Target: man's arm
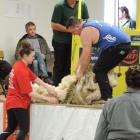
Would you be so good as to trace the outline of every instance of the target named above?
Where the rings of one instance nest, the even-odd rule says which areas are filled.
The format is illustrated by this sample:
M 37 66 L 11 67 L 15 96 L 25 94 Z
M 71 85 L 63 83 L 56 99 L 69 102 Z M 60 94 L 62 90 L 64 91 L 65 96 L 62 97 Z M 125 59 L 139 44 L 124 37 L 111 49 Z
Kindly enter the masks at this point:
M 56 30 L 62 32 L 69 32 L 68 28 L 67 30 L 65 26 L 61 24 L 61 23 L 63 16 L 63 11 L 64 13 L 62 5 L 58 4 L 57 4 L 54 9 L 51 21 L 51 26 L 53 30 Z
M 77 79 L 80 79 L 85 73 L 90 62 L 92 49 L 92 44 L 96 44 L 97 40 L 98 42 L 99 36 L 99 31 L 96 29 L 92 27 L 87 27 L 85 28 L 84 28 L 80 35 L 83 49 L 82 53 L 80 57 L 78 66 L 76 72 Z
M 51 25 L 52 29 L 62 32 L 68 32 L 65 26 L 62 25 L 61 22 L 63 14 L 63 7 L 61 5 L 57 4 L 54 8 L 54 9 L 51 21 Z
M 83 47 L 82 53 L 80 57 L 76 72 L 77 79 L 80 79 L 84 74 L 85 73 L 88 66 L 90 62 L 92 47 L 92 38 L 89 34 L 88 36 L 89 30 L 88 28 L 84 28 L 86 29 L 82 29 L 84 30 L 82 31 L 80 36 L 81 38 L 82 47 Z
M 52 21 L 51 25 L 52 29 L 62 32 L 69 32 L 67 28 L 66 30 L 66 27 L 58 23 L 53 23 Z
M 43 38 L 44 40 L 44 42 L 47 54 L 50 54 L 50 49 L 46 40 Z
M 43 57 L 44 59 L 46 54 L 50 54 L 50 49 L 47 42 L 45 38 L 39 35 L 38 38 L 40 46 L 41 52 L 44 56 Z

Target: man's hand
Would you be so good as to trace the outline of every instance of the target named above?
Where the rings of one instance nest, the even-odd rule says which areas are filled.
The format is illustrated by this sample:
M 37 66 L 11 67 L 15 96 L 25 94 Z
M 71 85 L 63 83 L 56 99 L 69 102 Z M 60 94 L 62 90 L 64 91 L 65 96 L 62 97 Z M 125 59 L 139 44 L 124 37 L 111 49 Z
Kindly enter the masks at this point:
M 69 28 L 70 29 L 67 29 L 68 34 L 69 33 L 73 33 L 72 34 L 76 31 L 74 30 Z
M 77 80 L 79 81 L 83 76 L 83 74 L 81 73 L 77 73 L 76 76 Z

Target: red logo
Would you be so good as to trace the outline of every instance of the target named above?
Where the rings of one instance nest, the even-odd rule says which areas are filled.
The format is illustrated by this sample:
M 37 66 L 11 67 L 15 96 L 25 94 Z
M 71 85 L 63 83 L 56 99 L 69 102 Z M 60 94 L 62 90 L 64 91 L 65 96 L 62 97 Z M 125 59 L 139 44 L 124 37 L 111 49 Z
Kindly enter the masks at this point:
M 139 59 L 139 50 L 133 49 L 132 52 L 130 52 L 122 62 L 126 64 L 127 65 L 131 65 L 136 63 Z

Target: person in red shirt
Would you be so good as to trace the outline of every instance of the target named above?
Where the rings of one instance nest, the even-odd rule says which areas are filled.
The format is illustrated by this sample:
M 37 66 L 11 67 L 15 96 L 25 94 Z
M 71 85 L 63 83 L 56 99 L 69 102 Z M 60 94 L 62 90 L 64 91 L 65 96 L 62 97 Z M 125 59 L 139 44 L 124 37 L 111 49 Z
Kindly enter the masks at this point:
M 33 62 L 35 54 L 35 52 L 32 48 L 27 42 L 24 42 L 23 41 L 21 50 L 19 51 L 21 59 L 14 64 L 12 69 L 10 73 L 9 82 L 8 94 L 6 100 L 7 116 L 8 122 L 8 126 L 6 130 L 2 133 L 0 135 L 0 140 L 6 140 L 15 130 L 18 124 L 19 126 L 20 131 L 16 139 L 17 140 L 25 140 L 25 137 L 28 132 L 29 126 L 29 114 L 28 110 L 31 102 L 31 97 L 42 99 L 51 103 L 58 103 L 58 99 L 55 97 L 55 93 L 53 88 L 49 85 L 46 83 L 45 83 L 40 79 L 29 69 L 28 64 L 30 64 Z M 33 90 L 31 85 L 32 83 L 33 82 L 34 82 L 46 88 L 50 94 L 53 94 L 53 96 L 45 96 L 37 94 L 37 92 Z

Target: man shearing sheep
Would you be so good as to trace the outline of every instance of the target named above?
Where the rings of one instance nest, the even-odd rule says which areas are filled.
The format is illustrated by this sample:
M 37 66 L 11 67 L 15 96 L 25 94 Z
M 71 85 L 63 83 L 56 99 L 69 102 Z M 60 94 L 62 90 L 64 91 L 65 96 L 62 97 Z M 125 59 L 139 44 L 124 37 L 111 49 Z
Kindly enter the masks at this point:
M 110 86 L 108 78 L 107 73 L 116 66 L 126 57 L 130 50 L 130 43 L 131 41 L 128 35 L 116 27 L 111 25 L 94 20 L 89 20 L 83 21 L 74 17 L 70 17 L 66 25 L 67 29 L 71 30 L 74 34 L 80 35 L 81 40 L 83 49 L 82 53 L 80 57 L 78 67 L 77 65 L 76 75 L 78 80 L 84 75 L 88 66 L 90 62 L 91 54 L 92 50 L 92 46 L 97 47 L 102 49 L 102 51 L 93 69 L 93 71 L 96 75 L 96 80 L 98 83 L 101 91 L 101 95 L 103 100 L 107 100 L 108 98 L 112 98 L 112 87 Z

